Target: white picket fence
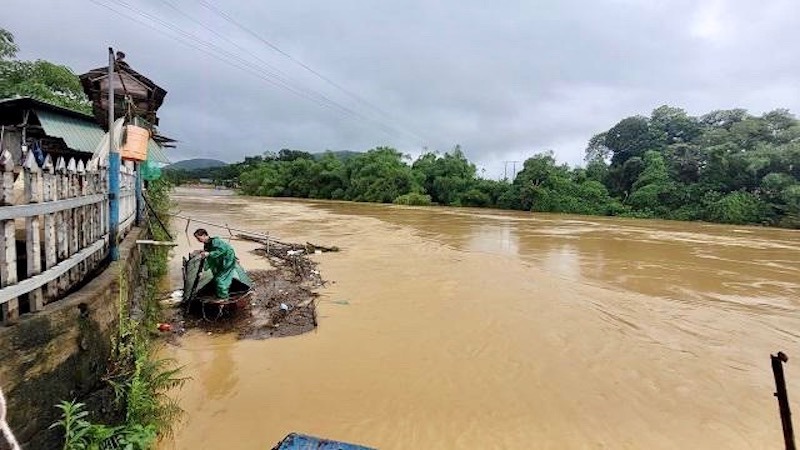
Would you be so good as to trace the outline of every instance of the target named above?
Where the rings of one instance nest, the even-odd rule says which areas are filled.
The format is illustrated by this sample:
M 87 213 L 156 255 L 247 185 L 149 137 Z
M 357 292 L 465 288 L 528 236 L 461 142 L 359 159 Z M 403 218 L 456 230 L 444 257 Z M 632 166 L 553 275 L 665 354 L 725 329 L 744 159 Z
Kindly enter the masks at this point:
M 96 271 L 108 253 L 109 241 L 108 168 L 87 169 L 82 161 L 59 159 L 54 162 L 48 155 L 40 169 L 31 151 L 22 165 L 16 165 L 7 151 L 0 154 L 0 314 L 0 324 L 5 325 L 15 322 L 21 312 L 37 312 L 47 304 L 57 300 Z M 134 224 L 136 214 L 135 173 L 132 167 L 123 165 L 120 170 L 119 227 L 120 238 L 125 235 Z M 23 188 L 21 200 L 19 184 L 15 187 L 16 177 L 22 177 Z

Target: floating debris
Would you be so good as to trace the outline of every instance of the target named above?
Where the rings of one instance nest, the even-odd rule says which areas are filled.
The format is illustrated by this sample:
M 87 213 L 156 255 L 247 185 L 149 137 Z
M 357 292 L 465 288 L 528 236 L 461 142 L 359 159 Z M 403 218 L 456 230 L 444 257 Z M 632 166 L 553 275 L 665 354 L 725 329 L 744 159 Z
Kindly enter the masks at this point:
M 199 328 L 209 332 L 236 333 L 243 339 L 262 339 L 297 335 L 314 330 L 317 326 L 316 299 L 319 295 L 313 290 L 326 284 L 316 267 L 317 263 L 308 257 L 314 254 L 339 251 L 338 247 L 327 247 L 306 243 L 305 245 L 280 242 L 258 236 L 239 234 L 238 238 L 263 244 L 252 252 L 266 257 L 273 269 L 269 270 L 253 270 L 246 272 L 252 282 L 252 287 L 246 302 L 234 308 L 221 308 L 210 313 L 177 309 L 174 314 L 182 315 L 186 328 Z M 170 297 L 177 296 L 179 291 L 175 291 Z

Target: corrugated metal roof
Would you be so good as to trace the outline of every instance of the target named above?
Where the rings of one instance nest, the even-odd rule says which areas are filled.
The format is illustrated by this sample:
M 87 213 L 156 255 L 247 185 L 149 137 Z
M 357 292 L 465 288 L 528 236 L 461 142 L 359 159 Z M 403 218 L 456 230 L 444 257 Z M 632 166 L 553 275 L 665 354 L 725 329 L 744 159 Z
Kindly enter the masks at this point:
M 165 153 L 164 149 L 159 145 L 151 138 L 148 143 L 148 160 L 154 161 L 158 163 L 165 164 L 171 164 L 171 162 Z
M 82 152 L 93 153 L 103 138 L 105 133 L 97 124 L 90 120 L 82 120 L 78 118 L 59 114 L 40 109 L 35 109 L 37 116 L 46 134 L 50 136 L 62 138 L 69 148 Z M 151 138 L 148 143 L 148 154 L 153 155 L 149 159 L 162 164 L 171 164 L 163 148 Z
M 102 139 L 105 133 L 96 123 L 88 120 L 82 120 L 75 117 L 57 114 L 41 109 L 36 109 L 35 112 L 45 132 L 48 136 L 58 137 L 63 139 L 69 148 L 82 152 L 93 153 L 96 147 Z

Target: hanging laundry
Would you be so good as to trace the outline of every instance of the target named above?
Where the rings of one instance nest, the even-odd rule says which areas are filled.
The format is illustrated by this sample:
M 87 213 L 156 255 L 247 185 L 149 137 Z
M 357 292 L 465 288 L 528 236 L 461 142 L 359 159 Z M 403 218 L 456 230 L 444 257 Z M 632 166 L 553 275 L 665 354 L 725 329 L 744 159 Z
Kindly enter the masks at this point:
M 38 166 L 41 167 L 43 166 L 45 160 L 45 156 L 39 141 L 35 141 L 33 145 L 31 150 L 33 154 Z

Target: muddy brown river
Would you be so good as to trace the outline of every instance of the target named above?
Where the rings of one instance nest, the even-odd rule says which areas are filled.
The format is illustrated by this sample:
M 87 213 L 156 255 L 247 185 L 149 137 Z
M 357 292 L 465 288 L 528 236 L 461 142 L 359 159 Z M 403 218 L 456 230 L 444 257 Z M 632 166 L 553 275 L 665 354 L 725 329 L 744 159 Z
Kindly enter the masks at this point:
M 675 222 L 552 215 L 477 209 L 419 208 L 384 205 L 248 198 L 217 191 L 180 189 L 175 196 L 182 214 L 247 230 L 268 231 L 282 240 L 340 246 L 342 252 L 314 256 L 325 279 L 335 282 L 321 291 L 318 330 L 298 337 L 255 341 L 191 331 L 175 346 L 165 346 L 161 355 L 177 358 L 192 379 L 176 396 L 188 415 L 160 449 L 268 449 L 292 430 L 386 449 L 619 448 L 782 448 L 783 443 L 769 355 L 781 349 L 788 354 L 787 377 L 792 408 L 800 413 L 800 319 L 800 235 L 797 231 Z M 197 247 L 184 233 L 185 221 L 174 221 L 180 244 L 173 262 L 172 285 L 180 285 L 180 254 Z M 247 252 L 258 244 L 233 242 L 245 268 L 266 268 L 266 261 Z M 228 235 L 226 231 L 209 227 L 212 234 Z

